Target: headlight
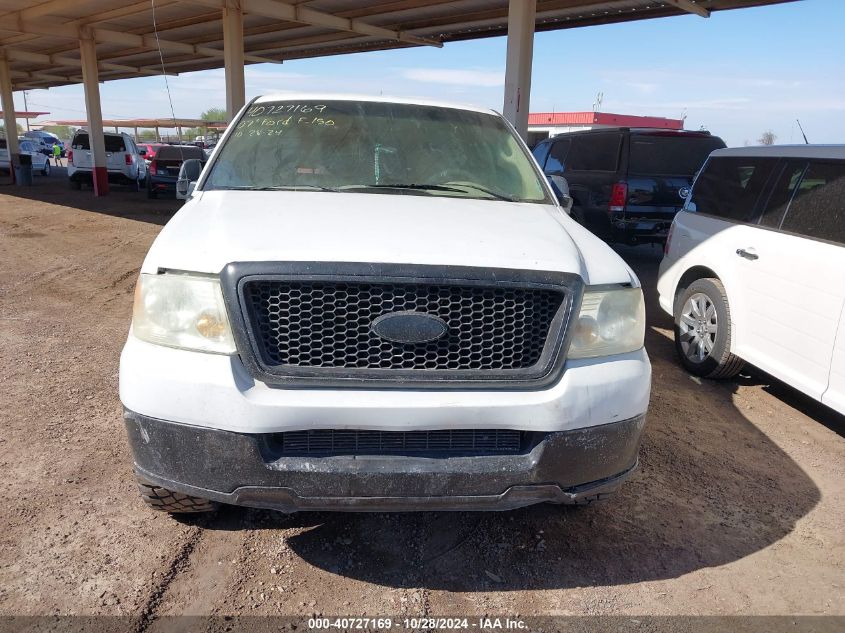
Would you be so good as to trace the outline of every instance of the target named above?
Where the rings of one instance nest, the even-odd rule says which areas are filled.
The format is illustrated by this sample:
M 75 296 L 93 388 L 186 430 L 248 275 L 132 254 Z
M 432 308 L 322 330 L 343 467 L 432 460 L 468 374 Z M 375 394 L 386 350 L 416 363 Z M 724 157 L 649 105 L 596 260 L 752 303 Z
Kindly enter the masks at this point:
M 642 291 L 638 288 L 622 288 L 618 289 L 585 292 L 578 318 L 574 325 L 574 330 L 568 357 L 573 359 L 594 357 L 626 353 L 640 349 L 644 345 L 645 313 Z
M 218 279 L 182 274 L 141 274 L 136 288 L 133 315 L 133 332 L 137 338 L 154 344 L 214 353 L 231 354 L 236 352 L 220 285 Z

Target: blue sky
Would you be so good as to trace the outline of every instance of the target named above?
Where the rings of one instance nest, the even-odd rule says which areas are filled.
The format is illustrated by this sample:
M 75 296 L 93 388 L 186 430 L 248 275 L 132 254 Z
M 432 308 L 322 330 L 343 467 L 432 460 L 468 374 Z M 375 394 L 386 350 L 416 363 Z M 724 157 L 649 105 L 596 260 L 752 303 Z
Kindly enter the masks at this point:
M 774 130 L 779 143 L 802 142 L 794 119 L 799 118 L 811 142 L 845 142 L 845 0 L 806 0 L 789 4 L 714 13 L 708 20 L 693 15 L 536 34 L 531 98 L 531 111 L 590 110 L 598 92 L 603 92 L 602 111 L 679 118 L 685 115 L 687 129 L 704 127 L 723 137 L 729 145 L 754 144 L 765 130 Z M 501 110 L 506 38 L 446 44 L 442 49 L 420 48 L 248 66 L 246 70 L 247 98 L 270 92 L 323 91 L 424 97 L 482 105 Z M 106 82 L 101 87 L 103 113 L 106 118 L 170 116 L 170 108 L 162 76 Z M 222 70 L 183 74 L 169 79 L 176 116 L 195 117 L 208 107 L 226 105 Z M 50 118 L 85 118 L 82 86 L 28 91 L 29 108 L 50 110 Z M 15 93 L 18 107 L 23 109 L 22 93 Z

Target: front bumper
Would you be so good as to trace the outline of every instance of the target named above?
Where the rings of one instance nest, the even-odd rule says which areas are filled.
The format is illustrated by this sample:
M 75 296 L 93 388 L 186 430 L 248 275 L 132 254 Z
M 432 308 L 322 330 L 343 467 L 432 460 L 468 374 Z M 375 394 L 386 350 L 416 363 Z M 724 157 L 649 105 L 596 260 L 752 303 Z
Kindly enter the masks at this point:
M 561 379 L 549 388 L 538 390 L 459 391 L 348 389 L 284 389 L 254 380 L 238 356 L 225 356 L 171 348 L 147 343 L 130 334 L 120 360 L 120 399 L 126 408 L 145 416 L 196 426 L 253 434 L 325 428 L 392 431 L 454 428 L 501 429 L 542 432 L 565 431 L 636 417 L 647 410 L 650 390 L 650 364 L 645 350 L 603 358 L 567 360 Z
M 124 416 L 138 478 L 171 490 L 224 503 L 290 512 L 301 510 L 380 511 L 455 510 L 506 510 L 543 502 L 574 504 L 595 500 L 616 490 L 636 469 L 639 444 L 645 421 L 645 414 L 627 420 L 578 429 L 547 433 L 533 448 L 521 454 L 449 457 L 385 456 L 282 457 L 274 453 L 267 434 L 245 434 L 186 425 L 151 418 L 126 410 Z

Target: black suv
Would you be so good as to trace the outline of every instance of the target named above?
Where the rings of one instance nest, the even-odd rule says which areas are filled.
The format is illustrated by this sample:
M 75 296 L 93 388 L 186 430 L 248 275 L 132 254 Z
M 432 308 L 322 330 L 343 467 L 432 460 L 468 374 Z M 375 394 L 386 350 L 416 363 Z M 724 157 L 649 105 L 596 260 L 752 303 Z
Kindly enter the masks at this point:
M 561 134 L 538 143 L 532 151 L 547 176 L 563 175 L 566 179 L 573 202 L 571 216 L 606 241 L 632 243 L 664 243 L 672 220 L 683 205 L 695 175 L 711 152 L 726 147 L 721 139 L 704 131 L 682 131 L 636 128 L 605 128 L 605 129 Z

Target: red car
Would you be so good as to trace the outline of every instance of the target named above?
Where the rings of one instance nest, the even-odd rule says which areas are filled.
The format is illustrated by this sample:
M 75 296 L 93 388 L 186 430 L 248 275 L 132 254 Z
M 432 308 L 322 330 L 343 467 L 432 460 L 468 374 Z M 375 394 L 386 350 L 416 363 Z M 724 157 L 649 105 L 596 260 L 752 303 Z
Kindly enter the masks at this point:
M 140 154 L 146 161 L 150 161 L 154 159 L 158 149 L 165 145 L 161 143 L 138 143 L 137 146 Z

